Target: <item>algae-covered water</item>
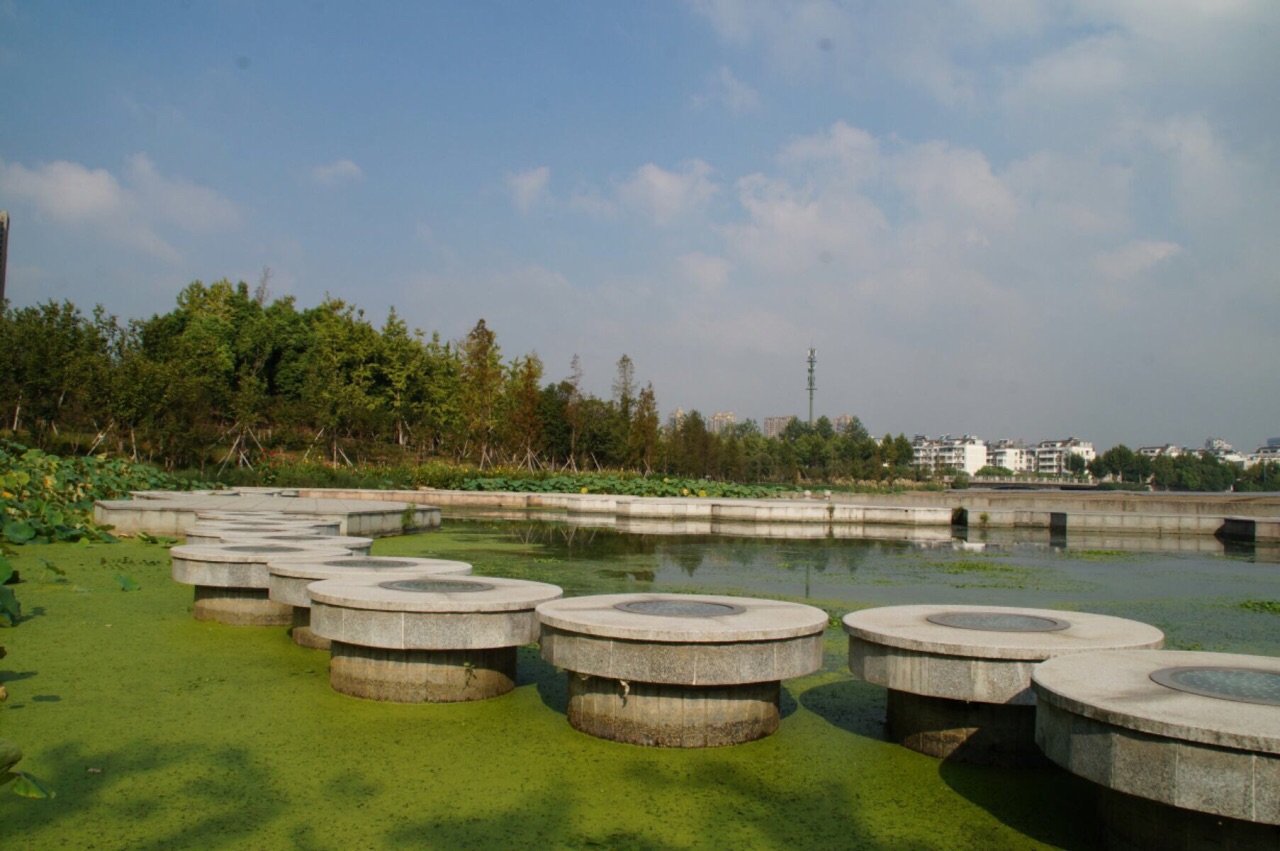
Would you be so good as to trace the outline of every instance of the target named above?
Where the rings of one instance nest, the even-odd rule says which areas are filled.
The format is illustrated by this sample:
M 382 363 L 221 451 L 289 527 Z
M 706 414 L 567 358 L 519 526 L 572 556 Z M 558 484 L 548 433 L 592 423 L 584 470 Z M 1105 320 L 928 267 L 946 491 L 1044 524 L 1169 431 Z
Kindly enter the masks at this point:
M 0 839 L 6 848 L 218 848 L 866 848 L 911 849 L 1091 847 L 1097 838 L 1087 812 L 1090 788 L 1057 769 L 1001 770 L 938 762 L 883 741 L 883 690 L 853 680 L 846 669 L 844 633 L 830 628 L 823 671 L 784 684 L 782 729 L 765 740 L 729 748 L 689 751 L 641 748 L 598 740 L 571 730 L 565 718 L 564 675 L 542 662 L 535 648 L 522 648 L 518 688 L 502 698 L 471 704 L 409 706 L 371 702 L 336 694 L 328 687 L 326 655 L 292 645 L 284 629 L 231 628 L 190 618 L 191 590 L 170 581 L 168 554 L 161 546 L 127 542 L 113 545 L 24 547 L 14 561 L 25 580 L 15 588 L 29 618 L 0 636 L 8 651 L 0 675 L 11 697 L 0 708 L 0 737 L 18 741 L 27 755 L 19 766 L 56 789 L 57 798 L 39 802 L 0 792 Z M 977 602 L 1088 610 L 1142 619 L 1165 629 L 1171 646 L 1280 655 L 1280 618 L 1262 603 L 1280 601 L 1280 568 L 1248 558 L 1067 549 L 1017 543 L 980 549 L 888 543 L 637 536 L 544 523 L 447 520 L 446 531 L 377 541 L 374 554 L 443 556 L 471 561 L 477 574 L 537 579 L 562 585 L 568 594 L 653 590 L 745 594 L 809 602 L 836 614 L 871 605 L 917 602 Z M 116 573 L 136 581 L 139 591 L 122 591 Z

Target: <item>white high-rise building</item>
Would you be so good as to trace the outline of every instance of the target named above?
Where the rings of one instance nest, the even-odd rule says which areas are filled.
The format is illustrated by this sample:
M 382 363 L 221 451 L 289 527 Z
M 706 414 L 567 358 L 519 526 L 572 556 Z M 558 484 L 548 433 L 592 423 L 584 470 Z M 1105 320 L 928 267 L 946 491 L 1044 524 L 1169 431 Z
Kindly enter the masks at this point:
M 959 438 L 946 435 L 936 439 L 931 439 L 924 435 L 916 435 L 912 441 L 913 457 L 913 464 L 935 471 L 949 468 L 972 475 L 988 463 L 988 445 L 979 438 L 971 435 L 965 435 Z
M 987 456 L 987 465 L 1007 469 L 1014 473 L 1029 473 L 1035 471 L 1035 453 L 1027 447 L 1024 443 L 1010 439 L 1001 439 L 988 445 Z
M 1070 472 L 1066 465 L 1066 459 L 1073 454 L 1082 457 L 1086 463 L 1097 457 L 1092 442 L 1082 441 L 1072 437 L 1064 440 L 1045 440 L 1038 443 L 1035 448 L 1035 456 L 1036 472 L 1054 475 L 1063 475 Z

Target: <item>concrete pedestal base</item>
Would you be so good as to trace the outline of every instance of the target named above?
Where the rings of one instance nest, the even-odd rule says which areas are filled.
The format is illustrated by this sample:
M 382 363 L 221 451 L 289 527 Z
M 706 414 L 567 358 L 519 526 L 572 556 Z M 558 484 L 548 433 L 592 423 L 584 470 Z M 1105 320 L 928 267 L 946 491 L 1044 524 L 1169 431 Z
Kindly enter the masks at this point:
M 1220 851 L 1274 851 L 1280 847 L 1280 826 L 1252 822 L 1183 809 L 1104 788 L 1099 788 L 1098 812 L 1104 824 L 1106 847 L 1115 851 L 1145 851 L 1149 849 L 1169 849 L 1173 851 L 1196 851 L 1200 849 Z
M 292 610 L 292 628 L 290 632 L 293 643 L 306 648 L 327 651 L 331 649 L 331 641 L 315 633 L 311 628 L 310 607 L 294 606 Z
M 331 647 L 330 682 L 334 690 L 350 695 L 374 700 L 406 703 L 479 701 L 504 694 L 514 689 L 517 661 L 516 647 L 508 647 L 473 650 L 402 650 L 368 647 L 333 641 Z
M 238 588 L 203 586 L 195 586 L 193 615 L 196 620 L 212 621 L 233 626 L 288 626 L 292 621 L 292 607 L 269 600 L 266 588 Z
M 1035 742 L 1035 707 L 1015 704 L 993 704 L 924 696 L 889 688 L 887 695 L 887 728 L 890 739 L 906 747 L 931 756 L 974 764 L 1007 767 L 1039 766 L 1048 763 Z
M 575 729 L 603 739 L 646 746 L 697 748 L 733 745 L 765 737 L 777 731 L 780 721 L 779 705 L 780 681 L 720 686 L 691 686 L 623 681 L 568 672 L 568 720 Z

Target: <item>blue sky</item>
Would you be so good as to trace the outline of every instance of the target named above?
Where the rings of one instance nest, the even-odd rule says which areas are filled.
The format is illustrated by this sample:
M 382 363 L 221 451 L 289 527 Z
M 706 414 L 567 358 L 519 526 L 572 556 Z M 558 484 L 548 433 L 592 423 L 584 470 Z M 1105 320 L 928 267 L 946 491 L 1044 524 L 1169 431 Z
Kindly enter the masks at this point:
M 483 316 L 510 358 L 536 350 L 554 381 L 579 353 L 590 390 L 607 396 L 617 358 L 629 354 L 665 409 L 732 410 L 741 418 L 806 412 L 805 349 L 818 349 L 818 414 L 856 413 L 874 431 L 1039 439 L 1075 435 L 1103 447 L 1225 438 L 1245 450 L 1280 432 L 1280 176 L 1280 5 L 1270 0 L 959 0 L 955 2 L 741 2 L 362 4 L 327 2 L 81 3 L 0 1 L 0 206 L 14 218 L 6 293 L 17 306 L 64 298 L 130 318 L 169 310 L 188 281 L 256 280 L 269 266 L 272 292 L 311 307 L 328 293 L 361 306 L 377 325 L 393 305 L 412 326 L 458 339 Z

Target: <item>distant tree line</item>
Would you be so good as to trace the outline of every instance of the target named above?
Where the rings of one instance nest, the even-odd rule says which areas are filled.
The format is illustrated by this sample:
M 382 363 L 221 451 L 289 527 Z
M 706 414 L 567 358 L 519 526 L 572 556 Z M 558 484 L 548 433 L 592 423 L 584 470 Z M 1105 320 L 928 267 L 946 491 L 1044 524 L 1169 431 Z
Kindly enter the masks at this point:
M 299 309 L 291 297 L 269 300 L 265 277 L 260 285 L 194 282 L 182 290 L 170 312 L 122 322 L 98 306 L 87 316 L 68 300 L 17 309 L 6 304 L 0 316 L 0 428 L 42 447 L 82 452 L 108 450 L 175 469 L 213 464 L 253 465 L 272 452 L 285 451 L 339 463 L 444 459 L 485 467 L 504 466 L 552 470 L 614 469 L 757 482 L 880 480 L 911 476 L 912 447 L 903 435 L 873 439 L 857 420 L 839 435 L 825 417 L 812 426 L 794 419 L 780 439 L 766 439 L 752 420 L 713 435 L 697 410 L 664 428 L 652 384 L 639 384 L 630 356 L 620 356 L 608 400 L 583 391 L 581 363 L 575 355 L 565 379 L 547 381 L 537 353 L 504 358 L 495 333 L 482 318 L 462 340 L 449 341 L 411 329 L 393 309 L 379 329 L 355 306 L 331 297 L 314 308 Z
M 1186 452 L 1173 456 L 1162 454 L 1153 457 L 1136 452 L 1122 443 L 1103 452 L 1088 463 L 1088 472 L 1099 480 L 1108 479 L 1123 483 L 1149 484 L 1155 489 L 1189 491 L 1280 491 L 1280 463 L 1267 462 L 1243 469 L 1239 465 L 1222 461 L 1211 453 Z

